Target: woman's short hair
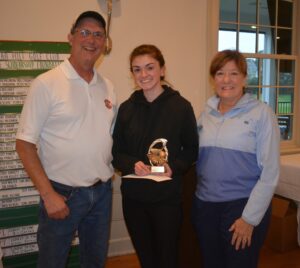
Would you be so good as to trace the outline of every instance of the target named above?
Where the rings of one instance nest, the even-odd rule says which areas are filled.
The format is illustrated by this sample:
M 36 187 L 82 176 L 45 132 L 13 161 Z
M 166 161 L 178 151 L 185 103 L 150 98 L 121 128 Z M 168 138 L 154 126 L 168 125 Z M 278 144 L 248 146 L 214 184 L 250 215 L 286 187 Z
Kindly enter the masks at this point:
M 245 76 L 247 76 L 247 63 L 245 58 L 241 52 L 234 50 L 224 50 L 219 52 L 214 56 L 214 57 L 211 63 L 210 68 L 210 76 L 213 78 L 218 70 L 220 70 L 224 65 L 230 61 L 234 61 L 237 67 L 241 73 Z

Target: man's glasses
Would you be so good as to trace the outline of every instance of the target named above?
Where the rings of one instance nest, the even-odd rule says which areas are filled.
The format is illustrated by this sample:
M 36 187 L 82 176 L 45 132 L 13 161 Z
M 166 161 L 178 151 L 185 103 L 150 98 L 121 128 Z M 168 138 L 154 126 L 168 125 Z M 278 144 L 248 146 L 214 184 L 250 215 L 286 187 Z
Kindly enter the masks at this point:
M 104 39 L 106 35 L 104 34 L 106 33 L 98 31 L 94 32 L 89 31 L 91 30 L 86 29 L 83 29 L 74 31 L 75 33 L 78 32 L 79 32 L 80 35 L 84 38 L 86 38 L 90 36 L 91 35 L 97 39 Z

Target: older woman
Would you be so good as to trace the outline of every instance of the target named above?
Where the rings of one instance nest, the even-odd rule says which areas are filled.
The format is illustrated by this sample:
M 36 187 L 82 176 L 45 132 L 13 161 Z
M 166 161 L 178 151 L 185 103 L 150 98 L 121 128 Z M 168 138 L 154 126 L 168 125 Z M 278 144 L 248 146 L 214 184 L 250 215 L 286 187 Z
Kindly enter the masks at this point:
M 226 50 L 216 54 L 210 66 L 210 75 L 214 83 L 215 96 L 209 99 L 205 109 L 199 119 L 199 125 L 200 146 L 197 167 L 198 180 L 193 207 L 193 221 L 199 241 L 205 268 L 235 268 L 257 267 L 259 252 L 265 238 L 270 217 L 270 204 L 279 176 L 279 145 L 280 137 L 276 117 L 269 106 L 255 99 L 244 91 L 247 74 L 247 66 L 246 61 L 242 54 L 236 51 Z

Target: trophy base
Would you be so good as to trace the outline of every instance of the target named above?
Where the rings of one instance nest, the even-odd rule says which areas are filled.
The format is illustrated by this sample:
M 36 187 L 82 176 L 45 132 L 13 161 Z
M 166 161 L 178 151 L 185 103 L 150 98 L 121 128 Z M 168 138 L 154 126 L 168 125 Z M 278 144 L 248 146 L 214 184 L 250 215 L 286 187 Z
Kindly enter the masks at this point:
M 165 170 L 164 166 L 152 166 L 151 169 L 151 173 L 164 173 L 165 171 Z

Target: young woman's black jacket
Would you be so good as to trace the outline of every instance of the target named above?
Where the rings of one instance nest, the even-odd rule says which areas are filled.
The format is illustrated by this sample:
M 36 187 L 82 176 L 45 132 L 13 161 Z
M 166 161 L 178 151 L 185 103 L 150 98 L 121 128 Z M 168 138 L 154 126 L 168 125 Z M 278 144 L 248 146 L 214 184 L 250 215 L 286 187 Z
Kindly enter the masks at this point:
M 128 100 L 122 103 L 119 109 L 113 135 L 113 164 L 115 168 L 121 172 L 123 176 L 130 174 L 134 174 L 134 164 L 139 161 L 149 164 L 147 156 L 149 147 L 153 141 L 159 138 L 164 138 L 168 140 L 167 145 L 169 155 L 168 162 L 173 172 L 172 181 L 159 182 L 143 179 L 133 179 L 123 178 L 121 188 L 123 196 L 132 199 L 147 202 L 155 202 L 165 200 L 171 202 L 180 202 L 181 196 L 181 181 L 183 175 L 197 158 L 198 148 L 198 136 L 195 116 L 191 104 L 185 99 L 178 92 L 167 86 L 164 86 L 164 92 L 151 103 L 146 100 L 142 90 L 138 90 L 133 93 Z

